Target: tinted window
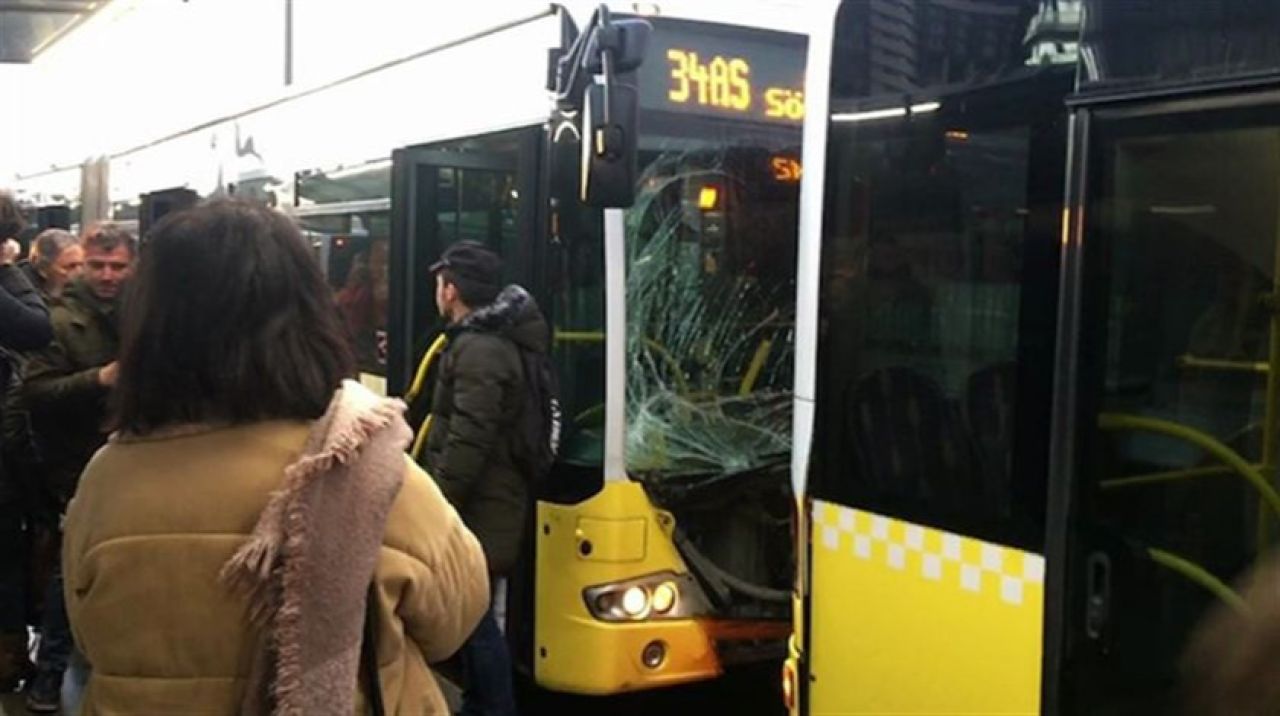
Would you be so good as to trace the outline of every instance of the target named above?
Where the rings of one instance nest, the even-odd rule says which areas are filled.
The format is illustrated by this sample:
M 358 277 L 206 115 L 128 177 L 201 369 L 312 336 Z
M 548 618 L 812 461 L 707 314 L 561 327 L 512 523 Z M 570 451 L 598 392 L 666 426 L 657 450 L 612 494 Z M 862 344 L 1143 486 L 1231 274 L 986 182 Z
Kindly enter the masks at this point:
M 300 217 L 299 223 L 335 293 L 335 298 L 354 348 L 361 372 L 385 375 L 387 359 L 387 330 L 389 291 L 389 213 L 385 211 L 348 214 L 316 215 Z
M 1111 575 L 1105 615 L 1085 608 L 1090 579 L 1083 568 L 1069 573 L 1075 584 L 1068 610 L 1076 690 L 1069 694 L 1070 713 L 1172 713 L 1182 706 L 1174 690 L 1189 634 L 1202 617 L 1232 600 L 1229 587 L 1256 559 L 1274 548 L 1280 498 L 1268 481 L 1274 473 L 1280 401 L 1267 379 L 1280 360 L 1274 314 L 1280 185 L 1280 127 L 1274 105 L 1245 110 L 1185 113 L 1150 118 L 1101 120 L 1093 133 L 1085 249 L 1092 258 L 1085 284 L 1090 294 L 1082 352 L 1084 421 L 1074 564 L 1107 562 Z
M 1065 140 L 1064 97 L 1073 82 L 1070 65 L 1032 63 L 1034 43 L 1022 43 L 1037 11 L 1036 3 L 853 3 L 843 6 L 835 59 L 823 242 L 817 431 L 811 484 L 817 497 L 984 538 L 1039 549 L 1043 538 L 1048 413 Z M 901 12 L 880 12 L 881 4 Z

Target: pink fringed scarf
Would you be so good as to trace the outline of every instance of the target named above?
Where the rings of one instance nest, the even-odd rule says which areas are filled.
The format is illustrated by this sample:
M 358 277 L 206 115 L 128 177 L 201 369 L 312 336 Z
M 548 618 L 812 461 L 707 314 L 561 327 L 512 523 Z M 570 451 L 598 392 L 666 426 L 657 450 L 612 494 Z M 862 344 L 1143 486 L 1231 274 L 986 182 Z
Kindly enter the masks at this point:
M 388 515 L 405 475 L 404 450 L 412 435 L 403 418 L 403 402 L 379 397 L 357 383 L 346 381 L 324 414 L 312 427 L 301 458 L 286 468 L 282 489 L 272 494 L 251 536 L 222 569 L 223 582 L 249 596 L 251 622 L 260 630 L 259 646 L 250 671 L 241 713 L 247 716 L 349 716 L 354 712 L 366 594 L 375 567 Z

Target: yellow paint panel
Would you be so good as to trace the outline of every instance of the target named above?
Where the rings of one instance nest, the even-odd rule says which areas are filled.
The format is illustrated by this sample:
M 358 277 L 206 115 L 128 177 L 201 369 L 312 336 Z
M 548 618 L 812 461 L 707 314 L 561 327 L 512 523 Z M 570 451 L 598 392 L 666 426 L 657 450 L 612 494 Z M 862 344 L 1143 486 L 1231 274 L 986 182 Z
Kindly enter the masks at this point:
M 646 529 L 647 521 L 643 519 L 603 519 L 585 517 L 578 519 L 577 538 L 580 553 L 586 560 L 610 562 L 636 562 L 644 559 L 646 551 Z M 590 545 L 589 552 L 584 552 L 584 545 Z
M 694 619 L 621 623 L 604 622 L 593 617 L 587 609 L 582 592 L 588 587 L 628 580 L 660 572 L 688 573 L 662 520 L 670 518 L 656 510 L 639 484 L 632 482 L 607 482 L 600 493 L 575 506 L 538 502 L 535 649 L 535 678 L 539 685 L 555 690 L 587 694 L 610 694 L 713 678 L 722 672 L 707 623 Z M 639 659 L 644 647 L 655 640 L 667 646 L 667 657 L 658 668 L 646 668 Z M 590 556 L 582 555 L 581 538 L 590 534 L 593 544 Z M 626 560 L 602 560 L 599 555 L 638 557 Z
M 814 502 L 812 532 L 809 714 L 813 716 L 858 715 L 990 716 L 1039 713 L 1045 561 L 1038 555 L 828 503 Z

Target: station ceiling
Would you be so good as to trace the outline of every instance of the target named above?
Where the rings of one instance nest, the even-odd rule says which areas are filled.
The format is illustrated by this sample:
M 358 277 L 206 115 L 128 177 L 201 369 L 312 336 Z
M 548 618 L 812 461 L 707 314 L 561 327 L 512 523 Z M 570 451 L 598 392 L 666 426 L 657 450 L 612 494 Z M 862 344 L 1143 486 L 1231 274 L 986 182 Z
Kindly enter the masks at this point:
M 28 63 L 42 51 L 57 41 L 84 19 L 110 0 L 0 0 L 0 63 Z

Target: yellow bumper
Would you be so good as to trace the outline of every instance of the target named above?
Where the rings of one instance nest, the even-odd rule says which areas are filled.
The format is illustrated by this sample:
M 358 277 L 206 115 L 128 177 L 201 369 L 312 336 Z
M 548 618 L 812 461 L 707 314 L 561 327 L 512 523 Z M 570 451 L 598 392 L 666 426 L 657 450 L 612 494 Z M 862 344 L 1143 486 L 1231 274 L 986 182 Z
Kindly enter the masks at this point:
M 588 610 L 583 594 L 586 588 L 662 572 L 688 573 L 670 538 L 674 523 L 670 515 L 656 509 L 638 483 L 612 482 L 591 499 L 575 505 L 538 504 L 535 651 L 535 677 L 539 685 L 553 690 L 585 694 L 608 694 L 633 691 L 713 678 L 722 672 L 707 622 L 698 619 L 660 620 L 623 623 L 608 622 L 595 618 Z M 666 656 L 654 667 L 645 666 L 640 655 L 654 642 L 662 643 Z

